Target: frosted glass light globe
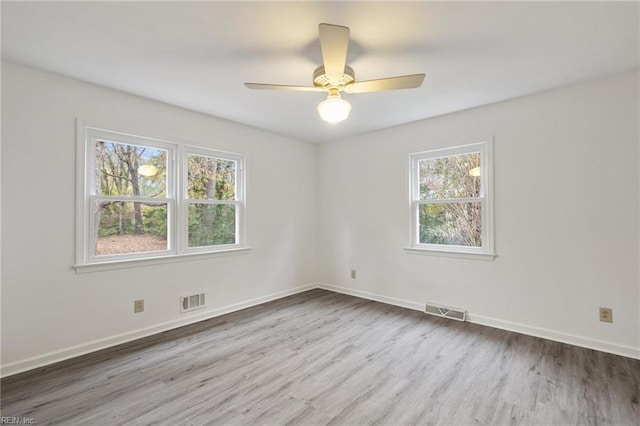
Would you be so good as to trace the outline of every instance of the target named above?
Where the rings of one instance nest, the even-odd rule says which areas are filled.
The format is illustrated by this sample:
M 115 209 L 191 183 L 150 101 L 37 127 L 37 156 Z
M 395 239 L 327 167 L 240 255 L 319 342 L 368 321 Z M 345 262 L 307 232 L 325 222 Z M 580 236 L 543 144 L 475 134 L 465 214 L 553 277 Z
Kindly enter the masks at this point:
M 318 105 L 318 111 L 322 119 L 330 123 L 337 123 L 346 119 L 349 115 L 351 108 L 350 103 L 342 99 L 338 96 L 330 96 Z

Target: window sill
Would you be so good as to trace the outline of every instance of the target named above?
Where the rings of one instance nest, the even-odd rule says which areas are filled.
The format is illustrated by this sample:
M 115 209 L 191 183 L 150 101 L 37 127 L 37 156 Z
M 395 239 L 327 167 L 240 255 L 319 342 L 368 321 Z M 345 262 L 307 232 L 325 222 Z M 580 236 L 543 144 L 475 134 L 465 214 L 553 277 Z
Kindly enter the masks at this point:
M 448 250 L 442 250 L 422 248 L 407 247 L 403 249 L 409 254 L 416 255 L 424 255 L 444 257 L 448 257 L 468 259 L 489 261 L 493 261 L 497 255 L 493 253 L 487 253 L 467 252 Z
M 73 267 L 77 274 L 129 268 L 157 265 L 198 260 L 215 257 L 245 254 L 252 249 L 249 247 L 245 247 L 202 253 L 194 253 L 137 259 L 112 261 L 96 263 L 74 265 Z

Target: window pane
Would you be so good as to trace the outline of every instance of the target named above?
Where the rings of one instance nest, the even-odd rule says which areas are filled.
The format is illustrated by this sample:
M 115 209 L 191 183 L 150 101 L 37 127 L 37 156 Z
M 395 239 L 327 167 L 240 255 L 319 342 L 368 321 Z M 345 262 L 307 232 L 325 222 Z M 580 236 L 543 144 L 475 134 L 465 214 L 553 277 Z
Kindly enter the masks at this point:
M 156 251 L 167 250 L 167 203 L 149 204 L 137 202 L 113 202 L 101 200 L 96 202 L 94 206 L 95 223 L 99 224 L 96 230 L 96 244 L 95 251 L 96 255 L 105 255 Z
M 236 206 L 233 204 L 205 204 L 195 203 L 189 205 L 189 247 L 197 247 L 227 244 L 236 244 Z
M 482 247 L 481 230 L 481 202 L 476 202 L 465 203 L 419 204 L 419 243 L 424 244 L 432 244 Z
M 187 198 L 193 199 L 235 200 L 235 187 L 236 161 L 190 154 L 188 157 L 188 169 Z
M 460 155 L 440 158 L 424 159 L 419 161 L 419 196 L 421 199 L 475 198 L 480 196 L 480 154 L 478 153 Z
M 130 145 L 107 141 L 96 141 L 96 195 L 115 195 L 120 196 L 124 195 L 166 198 L 167 176 L 167 150 L 150 147 Z

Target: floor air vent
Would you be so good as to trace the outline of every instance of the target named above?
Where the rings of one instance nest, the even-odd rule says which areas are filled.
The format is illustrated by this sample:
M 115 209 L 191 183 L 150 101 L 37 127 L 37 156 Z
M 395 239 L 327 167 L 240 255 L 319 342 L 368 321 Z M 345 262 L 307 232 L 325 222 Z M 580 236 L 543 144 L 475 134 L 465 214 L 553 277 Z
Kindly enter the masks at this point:
M 425 306 L 425 313 L 436 316 L 448 318 L 460 321 L 466 321 L 466 312 L 464 309 L 458 308 L 442 305 L 427 302 Z
M 201 308 L 205 306 L 205 296 L 204 292 L 199 294 L 188 296 L 182 296 L 180 300 L 181 306 L 181 312 L 185 312 L 190 311 Z

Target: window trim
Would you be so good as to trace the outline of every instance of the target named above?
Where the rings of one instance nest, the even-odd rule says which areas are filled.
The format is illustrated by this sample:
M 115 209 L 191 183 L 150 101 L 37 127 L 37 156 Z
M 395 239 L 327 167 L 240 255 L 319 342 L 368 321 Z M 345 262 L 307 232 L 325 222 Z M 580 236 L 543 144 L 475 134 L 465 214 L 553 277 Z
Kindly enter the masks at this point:
M 214 256 L 239 254 L 248 252 L 250 248 L 246 246 L 245 211 L 246 207 L 245 184 L 245 157 L 240 154 L 193 146 L 89 126 L 80 119 L 76 119 L 76 170 L 75 219 L 75 262 L 73 266 L 77 273 L 91 272 L 194 260 Z M 153 202 L 167 202 L 167 250 L 160 251 L 112 255 L 96 256 L 91 249 L 91 244 L 95 244 L 93 234 L 92 203 L 103 196 L 90 193 L 95 184 L 95 173 L 90 173 L 95 167 L 94 141 L 99 138 L 114 139 L 114 134 L 118 138 L 113 141 L 140 145 L 146 141 L 152 146 L 167 150 L 167 189 L 165 198 L 152 198 Z M 236 161 L 236 189 L 239 193 L 235 202 L 240 206 L 236 221 L 237 244 L 200 247 L 195 250 L 185 250 L 188 237 L 188 219 L 184 216 L 187 210 L 186 193 L 186 181 L 182 184 L 182 175 L 186 179 L 186 163 L 180 160 L 186 157 L 186 152 L 203 153 L 208 156 Z M 127 202 L 148 197 L 121 197 Z
M 178 242 L 181 254 L 195 254 L 242 249 L 245 244 L 245 173 L 244 156 L 239 154 L 193 146 L 180 146 L 181 156 L 181 168 L 180 172 L 181 180 L 181 184 L 179 189 L 181 202 L 179 208 L 182 210 L 179 214 L 179 226 L 184 232 Z M 203 203 L 208 204 L 232 204 L 236 206 L 236 243 L 230 244 L 211 246 L 189 247 L 188 238 L 188 208 L 190 201 L 187 190 L 188 180 L 188 169 L 187 165 L 189 153 L 190 154 L 226 160 L 232 160 L 236 162 L 235 190 L 235 200 L 231 201 L 227 200 L 199 200 Z
M 410 246 L 404 249 L 410 254 L 421 254 L 490 260 L 495 259 L 494 242 L 493 191 L 493 136 L 480 142 L 464 145 L 419 152 L 409 154 L 408 178 L 409 182 L 410 238 Z M 481 189 L 480 197 L 468 200 L 478 201 L 481 203 L 482 221 L 482 247 L 472 247 L 453 245 L 425 244 L 419 242 L 419 223 L 418 206 L 426 203 L 419 199 L 419 169 L 418 164 L 420 160 L 469 154 L 472 153 L 480 153 Z M 461 202 L 467 199 L 455 199 L 455 202 Z M 446 202 L 441 199 L 434 202 Z

